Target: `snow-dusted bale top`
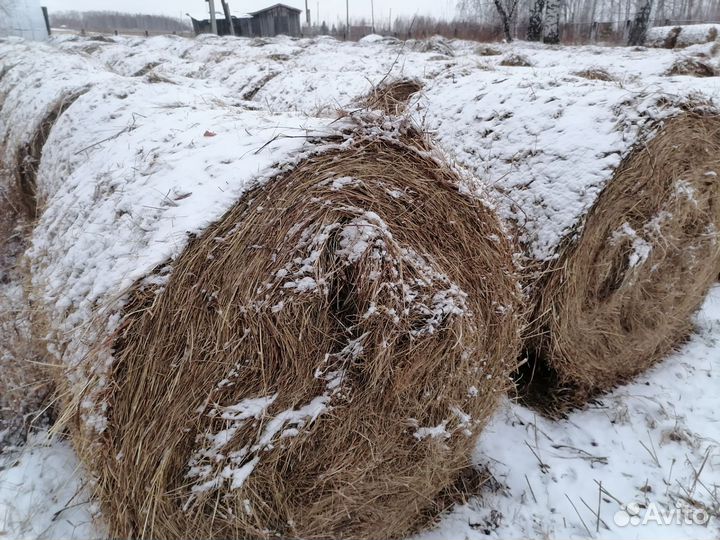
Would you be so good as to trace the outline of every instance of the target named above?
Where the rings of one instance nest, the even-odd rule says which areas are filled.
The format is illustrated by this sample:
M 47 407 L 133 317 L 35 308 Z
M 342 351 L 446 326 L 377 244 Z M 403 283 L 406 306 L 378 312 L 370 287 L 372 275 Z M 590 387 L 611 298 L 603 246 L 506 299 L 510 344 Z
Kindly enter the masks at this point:
M 554 74 L 520 68 L 500 71 L 474 69 L 437 79 L 426 87 L 418 104 L 418 112 L 439 144 L 477 177 L 495 187 L 499 194 L 499 204 L 503 218 L 518 224 L 520 237 L 532 259 L 544 261 L 557 257 L 558 246 L 569 233 L 579 233 L 583 219 L 613 175 L 622 160 L 657 121 L 671 116 L 679 111 L 658 88 L 639 93 L 630 92 L 617 83 L 588 80 L 579 76 Z
M 148 71 L 170 77 L 176 75 L 198 79 L 208 79 L 225 86 L 233 97 L 249 99 L 272 112 L 297 111 L 308 114 L 334 116 L 338 109 L 353 109 L 372 88 L 383 82 L 405 78 L 416 80 L 427 86 L 436 78 L 454 78 L 480 66 L 506 73 L 529 69 L 501 66 L 509 57 L 518 54 L 527 58 L 532 71 L 551 79 L 585 71 L 601 69 L 626 87 L 642 88 L 651 80 L 661 85 L 674 84 L 665 75 L 675 61 L 693 54 L 712 55 L 710 46 L 697 46 L 681 51 L 650 49 L 593 47 L 552 48 L 537 44 L 493 44 L 499 55 L 487 56 L 475 42 L 436 40 L 400 42 L 396 40 L 369 39 L 358 42 L 339 42 L 331 38 L 304 39 L 278 38 L 263 40 L 206 36 L 193 40 L 170 36 L 161 36 L 149 39 L 116 37 L 110 42 L 100 42 L 87 38 L 55 38 L 61 48 L 87 52 L 119 74 L 130 76 Z M 682 84 L 697 86 L 698 82 L 685 79 Z

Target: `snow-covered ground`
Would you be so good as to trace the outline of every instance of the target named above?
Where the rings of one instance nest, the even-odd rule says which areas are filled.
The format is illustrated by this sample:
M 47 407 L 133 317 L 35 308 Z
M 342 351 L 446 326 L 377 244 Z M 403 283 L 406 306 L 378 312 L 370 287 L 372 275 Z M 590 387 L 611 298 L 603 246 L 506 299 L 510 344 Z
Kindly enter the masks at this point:
M 38 228 L 51 231 L 67 221 L 67 230 L 94 235 L 93 224 L 105 207 L 128 213 L 127 230 L 116 231 L 122 241 L 100 246 L 115 251 L 112 269 L 104 250 L 91 283 L 47 274 L 48 290 L 61 312 L 70 293 L 88 300 L 75 313 L 90 313 L 92 301 L 111 293 L 110 272 L 119 272 L 128 283 L 183 245 L 186 230 L 199 230 L 279 160 L 291 161 L 304 153 L 302 142 L 277 135 L 320 130 L 332 124 L 338 109 L 353 110 L 361 97 L 381 82 L 403 76 L 421 81 L 425 90 L 411 102 L 411 112 L 433 132 L 448 155 L 488 181 L 520 184 L 539 170 L 562 180 L 561 169 L 581 171 L 586 188 L 597 190 L 621 159 L 627 128 L 638 121 L 627 115 L 597 117 L 597 110 L 629 110 L 653 95 L 689 96 L 698 91 L 711 100 L 720 97 L 720 79 L 665 75 L 676 60 L 693 56 L 720 68 L 712 43 L 676 51 L 638 48 L 554 47 L 532 44 L 493 45 L 493 52 L 470 42 L 435 40 L 405 43 L 372 37 L 348 45 L 327 38 L 255 40 L 207 37 L 194 40 L 167 36 L 148 39 L 116 38 L 111 42 L 64 36 L 51 41 L 48 49 L 61 49 L 74 65 L 84 58 L 94 67 L 93 85 L 72 107 L 102 112 L 102 123 L 91 126 L 73 125 L 72 116 L 60 119 L 47 145 L 57 167 L 40 167 L 40 198 L 61 200 Z M 444 515 L 436 527 L 417 538 L 711 538 L 720 536 L 720 412 L 717 405 L 720 371 L 720 286 L 713 289 L 697 319 L 697 332 L 674 354 L 650 372 L 561 421 L 551 421 L 516 403 L 506 402 L 481 437 L 475 459 L 494 479 L 483 493 Z M 39 430 L 20 448 L 6 446 L 0 455 L 0 538 L 102 538 L 103 523 L 79 463 L 67 441 Z M 552 208 L 544 223 L 554 232 L 537 244 L 539 256 L 547 256 L 563 232 L 592 201 L 582 190 L 573 208 Z M 73 279 L 80 277 L 85 253 L 81 237 L 51 240 L 46 247 L 70 259 Z M 36 107 L 52 106 L 54 96 L 27 101 L 28 118 L 41 119 Z M 116 182 L 129 182 L 138 175 L 148 179 L 141 190 L 114 191 Z M 127 93 L 146 92 L 142 110 L 123 104 Z M 138 251 L 148 239 L 164 248 L 139 262 Z M 589 83 L 579 72 L 602 69 L 612 80 Z M 0 312 L 13 308 L 20 294 L 0 294 Z M 529 66 L 502 66 L 510 55 L 523 55 Z M 527 139 L 551 131 L 548 146 L 538 147 Z M 102 143 L 108 136 L 121 141 L 108 158 Z M 14 127 L 27 139 L 35 124 L 24 120 Z M 135 223 L 131 207 L 145 204 L 141 223 Z M 500 132 L 502 141 L 495 142 L 490 132 L 480 141 L 480 128 Z M 112 187 L 94 204 L 78 204 L 96 199 L 99 186 Z M 214 207 L 213 212 L 190 212 L 196 203 Z M 94 171 L 101 171 L 95 186 L 82 183 Z M 133 146 L 142 139 L 150 146 L 136 156 Z M 537 125 L 528 125 L 533 110 L 542 119 Z M 242 163 L 247 176 L 232 176 Z M 135 245 L 125 258 L 117 251 Z M 519 86 L 507 103 L 502 97 Z M 532 107 L 529 113 L 515 114 L 523 107 Z M 596 160 L 593 149 L 608 161 Z M 126 198 L 143 194 L 143 201 Z

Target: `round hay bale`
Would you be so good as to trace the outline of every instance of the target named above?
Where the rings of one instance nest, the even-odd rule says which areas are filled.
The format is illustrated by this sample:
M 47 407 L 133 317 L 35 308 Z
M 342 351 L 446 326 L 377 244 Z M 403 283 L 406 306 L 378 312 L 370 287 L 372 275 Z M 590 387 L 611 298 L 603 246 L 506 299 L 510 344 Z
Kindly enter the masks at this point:
M 479 431 L 509 385 L 519 346 L 519 294 L 512 249 L 490 205 L 438 158 L 418 131 L 390 121 L 323 120 L 250 111 L 213 101 L 183 85 L 118 78 L 81 95 L 58 120 L 46 144 L 38 176 L 39 199 L 45 208 L 34 231 L 30 256 L 35 305 L 44 307 L 51 350 L 65 369 L 57 371 L 65 403 L 61 423 L 69 425 L 80 456 L 94 476 L 111 537 L 202 538 L 255 537 L 373 538 L 403 535 L 427 523 L 468 463 Z
M 548 366 L 559 384 L 572 392 L 567 398 L 576 403 L 597 391 L 607 389 L 643 371 L 667 354 L 691 330 L 691 319 L 720 272 L 720 181 L 720 117 L 687 113 L 669 120 L 647 144 L 641 145 L 624 160 L 589 212 L 579 238 L 561 247 L 558 257 L 534 288 L 532 299 L 536 308 L 527 343 L 528 353 L 533 362 Z
M 103 75 L 92 61 L 42 45 L 15 42 L 4 45 L 0 54 L 0 155 L 3 166 L 0 172 L 0 186 L 8 194 L 0 200 L 0 205 L 8 206 L 11 212 L 31 222 L 36 218 L 35 184 L 37 169 L 44 144 L 55 121 L 72 102 L 93 83 L 102 79 Z
M 717 69 L 709 63 L 695 58 L 686 57 L 676 60 L 668 70 L 665 75 L 672 76 L 683 75 L 697 77 L 713 77 L 718 75 Z
M 596 81 L 567 77 L 559 93 L 557 83 L 539 70 L 533 74 L 509 75 L 500 82 L 481 70 L 425 88 L 418 107 L 441 144 L 478 175 L 485 173 L 499 195 L 499 214 L 513 226 L 522 249 L 524 288 L 534 312 L 525 339 L 524 367 L 518 379 L 530 402 L 553 414 L 584 403 L 591 396 L 624 381 L 658 361 L 685 336 L 691 324 L 691 318 L 718 272 L 718 151 L 717 114 L 711 106 L 691 97 L 638 92 L 630 98 L 624 89 Z
M 168 282 L 159 289 L 139 282 L 132 292 L 116 337 L 107 427 L 95 466 L 112 536 L 168 538 L 200 537 L 394 538 L 418 529 L 440 492 L 450 488 L 469 461 L 478 434 L 507 387 L 517 350 L 517 292 L 510 249 L 490 208 L 459 191 L 457 177 L 426 155 L 429 150 L 421 140 L 404 138 L 401 142 L 367 141 L 306 159 L 290 172 L 253 191 L 195 241 L 174 261 Z

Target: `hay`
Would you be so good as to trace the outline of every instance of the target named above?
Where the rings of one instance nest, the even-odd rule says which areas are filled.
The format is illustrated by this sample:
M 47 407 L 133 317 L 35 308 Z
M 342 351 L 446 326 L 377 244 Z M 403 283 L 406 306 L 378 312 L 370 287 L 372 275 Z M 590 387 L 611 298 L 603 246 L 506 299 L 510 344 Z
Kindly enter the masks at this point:
M 166 270 L 132 288 L 122 324 L 110 343 L 115 357 L 109 393 L 108 423 L 99 445 L 87 444 L 81 452 L 96 474 L 111 538 L 269 538 L 394 538 L 418 529 L 467 465 L 479 432 L 507 387 L 518 349 L 518 293 L 510 248 L 491 209 L 459 189 L 457 176 L 433 158 L 423 137 L 410 131 L 398 140 L 370 138 L 311 157 L 280 177 L 246 194 L 222 219 L 193 241 L 174 264 L 165 285 L 156 285 Z
M 590 80 L 597 80 L 607 82 L 614 82 L 618 80 L 606 70 L 602 68 L 590 68 L 573 73 L 575 76 Z
M 25 218 L 31 222 L 36 219 L 38 210 L 36 196 L 36 186 L 37 174 L 42 154 L 43 148 L 53 126 L 60 116 L 83 92 L 78 92 L 59 100 L 42 120 L 40 124 L 28 142 L 21 147 L 17 153 L 17 159 L 14 171 L 14 183 L 10 190 L 9 199 L 13 201 L 13 205 Z
M 455 57 L 455 52 L 450 42 L 444 38 L 438 35 L 424 40 L 409 40 L 406 42 L 410 47 L 414 51 L 427 53 L 434 52 L 441 54 L 447 57 Z
M 260 80 L 251 82 L 243 91 L 241 98 L 246 101 L 252 101 L 258 93 L 267 83 L 279 75 L 281 71 L 272 71 L 263 76 Z
M 364 106 L 371 109 L 381 110 L 387 114 L 396 115 L 403 113 L 412 95 L 422 90 L 422 85 L 419 81 L 412 79 L 400 79 L 383 83 L 374 88 L 371 92 L 363 101 Z
M 500 50 L 488 45 L 479 45 L 474 51 L 474 53 L 480 56 L 498 56 L 502 54 Z
M 683 58 L 675 61 L 671 67 L 666 73 L 668 76 L 683 75 L 698 77 L 710 77 L 717 76 L 718 74 L 717 70 L 710 64 L 694 58 Z
M 22 218 L 12 206 L 8 195 L 0 183 L 0 337 L 0 412 L 0 446 L 22 444 L 32 426 L 46 425 L 51 422 L 52 411 L 49 405 L 49 399 L 55 388 L 44 363 L 45 343 L 34 336 L 29 320 L 29 311 L 23 288 L 24 270 L 17 265 L 26 246 L 26 236 Z
M 556 259 L 534 286 L 535 313 L 527 341 L 528 366 L 522 375 L 538 377 L 529 396 L 552 412 L 581 403 L 597 392 L 605 390 L 638 374 L 659 360 L 684 338 L 691 328 L 691 318 L 720 271 L 720 182 L 720 118 L 687 112 L 669 121 L 647 145 L 642 145 L 626 158 L 597 200 L 585 221 L 582 233 L 576 242 L 570 234 Z
M 503 66 L 514 67 L 532 67 L 532 63 L 526 56 L 519 54 L 513 53 L 506 56 L 500 61 L 499 65 Z

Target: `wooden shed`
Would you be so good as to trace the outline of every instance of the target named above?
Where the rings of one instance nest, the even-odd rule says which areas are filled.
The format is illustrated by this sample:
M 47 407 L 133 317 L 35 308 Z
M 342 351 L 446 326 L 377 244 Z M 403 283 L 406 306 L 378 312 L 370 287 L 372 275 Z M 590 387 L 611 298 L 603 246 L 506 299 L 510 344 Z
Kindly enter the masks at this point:
M 279 3 L 267 8 L 251 13 L 253 33 L 255 36 L 266 37 L 281 34 L 292 36 L 300 36 L 300 20 L 301 10 Z

